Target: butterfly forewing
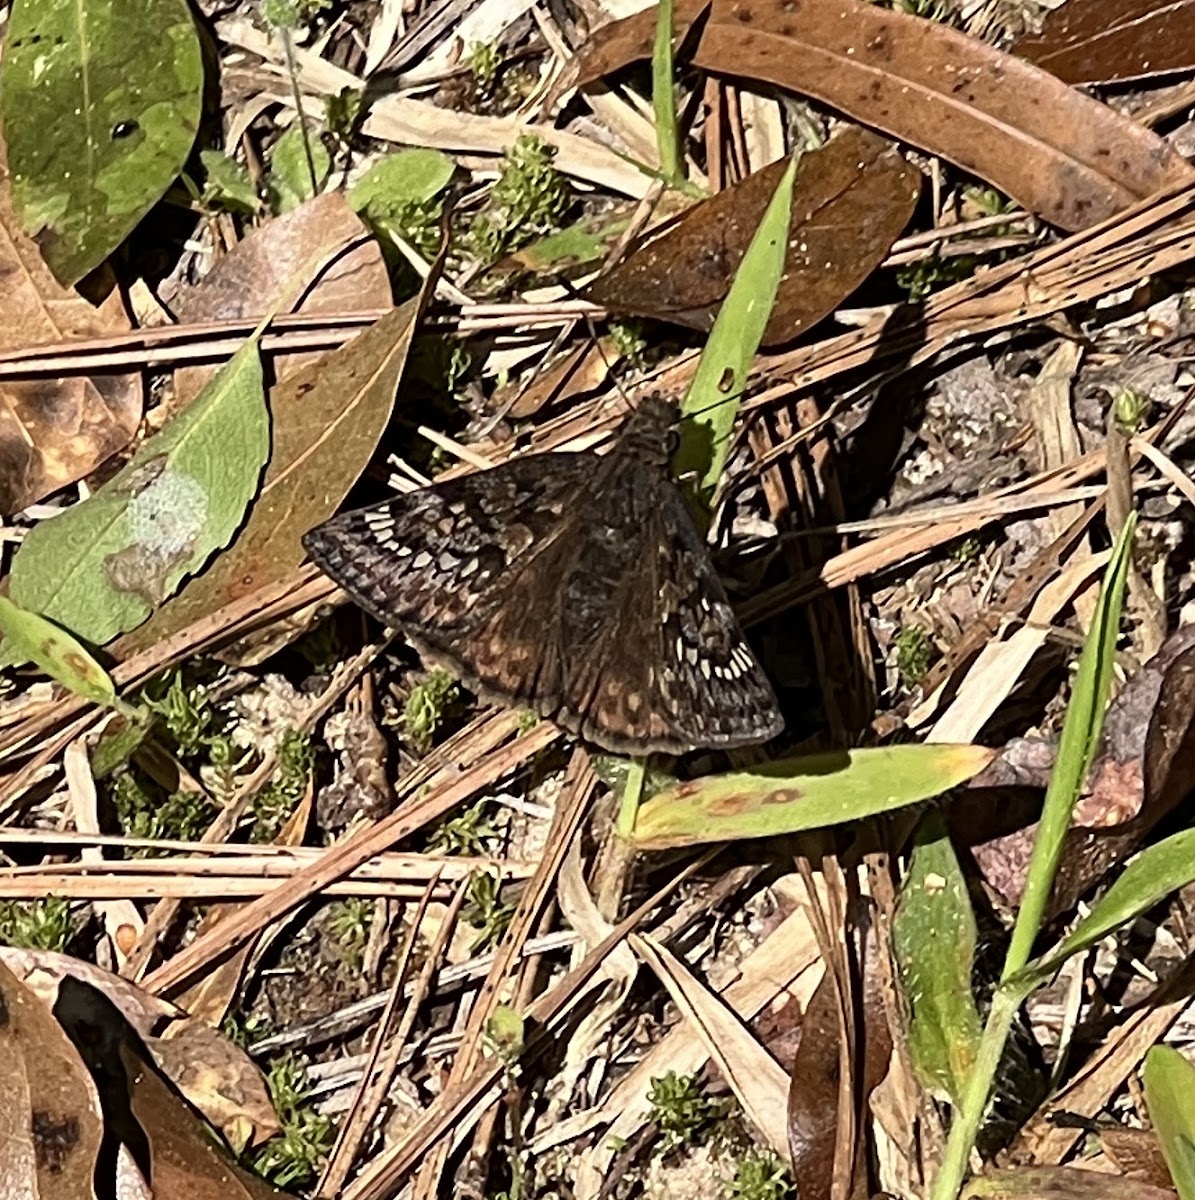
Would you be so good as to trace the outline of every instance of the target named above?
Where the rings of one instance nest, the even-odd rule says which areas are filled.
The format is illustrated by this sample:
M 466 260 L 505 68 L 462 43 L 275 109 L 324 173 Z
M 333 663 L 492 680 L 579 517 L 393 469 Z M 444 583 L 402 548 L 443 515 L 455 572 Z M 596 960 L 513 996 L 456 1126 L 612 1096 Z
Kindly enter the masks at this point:
M 343 514 L 308 532 L 303 543 L 316 564 L 377 619 L 410 632 L 430 634 L 433 640 L 461 640 L 488 623 L 503 602 L 504 591 L 531 560 L 546 553 L 561 532 L 563 517 L 586 478 L 583 455 L 555 454 L 523 457 L 487 471 L 440 483 L 370 508 Z

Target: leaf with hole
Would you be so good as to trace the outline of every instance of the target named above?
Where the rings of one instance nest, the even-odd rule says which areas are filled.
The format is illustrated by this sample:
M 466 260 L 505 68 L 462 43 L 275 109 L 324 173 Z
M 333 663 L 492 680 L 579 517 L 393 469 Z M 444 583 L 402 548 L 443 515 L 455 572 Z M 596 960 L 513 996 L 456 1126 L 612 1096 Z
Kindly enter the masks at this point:
M 199 127 L 204 76 L 199 38 L 186 0 L 18 0 L 11 8 L 4 49 L 4 69 L 0 99 L 15 206 L 26 232 L 37 241 L 48 266 L 61 284 L 72 285 L 105 260 L 161 197 L 183 167 Z

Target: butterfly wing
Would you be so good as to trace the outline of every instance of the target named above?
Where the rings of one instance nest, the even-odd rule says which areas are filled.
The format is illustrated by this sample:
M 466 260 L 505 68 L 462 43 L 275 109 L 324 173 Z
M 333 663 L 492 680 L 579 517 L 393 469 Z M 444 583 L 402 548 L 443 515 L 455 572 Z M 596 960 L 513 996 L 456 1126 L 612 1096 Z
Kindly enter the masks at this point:
M 620 753 L 664 752 L 678 754 L 700 747 L 728 747 L 767 741 L 784 728 L 775 695 L 744 636 L 678 489 L 664 476 L 629 463 L 617 511 L 602 514 L 606 524 L 620 529 L 629 556 L 617 585 L 610 586 L 607 578 L 569 580 L 561 619 L 567 641 L 582 643 L 583 651 L 568 657 L 560 722 L 595 743 Z M 607 611 L 588 620 L 589 629 L 569 631 L 575 605 L 605 594 Z M 578 560 L 576 571 L 584 577 L 584 560 Z
M 517 459 L 490 470 L 440 483 L 373 507 L 339 515 L 305 535 L 304 544 L 314 562 L 349 593 L 360 606 L 386 624 L 401 627 L 418 649 L 443 662 L 472 687 L 507 701 L 541 701 L 550 708 L 559 694 L 558 639 L 551 634 L 558 599 L 551 581 L 565 568 L 558 563 L 574 552 L 565 533 L 578 491 L 588 479 L 584 455 L 546 454 Z

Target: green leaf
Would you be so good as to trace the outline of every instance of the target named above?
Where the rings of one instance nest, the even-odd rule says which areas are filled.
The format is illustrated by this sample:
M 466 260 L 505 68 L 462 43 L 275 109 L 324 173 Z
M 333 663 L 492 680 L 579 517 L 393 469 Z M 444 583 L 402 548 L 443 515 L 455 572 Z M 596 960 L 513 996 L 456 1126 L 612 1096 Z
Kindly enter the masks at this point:
M 909 1014 L 909 1048 L 914 1065 L 927 1087 L 939 1098 L 957 1102 L 974 1062 L 983 1026 L 972 993 L 972 973 L 977 935 L 976 923 L 965 880 L 939 813 L 929 813 L 919 827 L 909 869 L 904 879 L 893 926 L 893 943 Z
M 739 402 L 771 313 L 787 255 L 797 159 L 793 159 L 784 173 L 743 258 L 708 339 L 689 390 L 682 405 L 681 444 L 673 464 L 678 477 L 696 471 L 699 495 L 708 500 L 720 477 L 729 446 Z
M 349 342 L 274 386 L 270 395 L 272 445 L 265 475 L 248 517 L 229 549 L 162 607 L 120 646 L 121 656 L 149 646 L 244 595 L 271 584 L 299 566 L 306 555 L 300 539 L 307 530 L 332 516 L 368 463 L 388 422 L 422 304 L 415 298 L 386 315 Z
M 1084 645 L 1060 737 L 1057 758 L 1047 787 L 1018 915 L 1004 965 L 1002 980 L 1015 975 L 1027 964 L 1044 917 L 1076 801 L 1086 777 L 1102 729 L 1120 625 L 1126 579 L 1131 556 L 1135 514 L 1130 514 L 1117 538 L 1101 585 L 1096 611 Z
M 662 848 L 797 832 L 857 820 L 931 798 L 970 778 L 990 762 L 994 752 L 978 746 L 935 744 L 858 749 L 780 760 L 748 772 L 737 772 L 686 782 L 652 797 L 640 807 L 631 840 L 640 848 Z
M 116 696 L 114 684 L 106 672 L 74 637 L 42 617 L 19 607 L 6 597 L 0 596 L 0 630 L 4 636 L 6 646 L 84 699 L 110 706 L 115 704 Z
M 257 340 L 254 334 L 184 411 L 144 444 L 132 461 L 90 498 L 35 526 L 14 556 L 9 593 L 20 606 L 41 613 L 92 643 L 101 644 L 140 623 L 216 550 L 228 544 L 256 490 L 269 449 L 269 426 Z
M 201 47 L 186 0 L 14 0 L 6 33 L 2 90 L 0 96 L 14 204 L 27 233 L 38 240 L 45 261 L 60 283 L 72 285 L 107 258 L 169 187 L 185 163 L 198 129 L 203 87 Z
M 288 212 L 314 197 L 324 187 L 331 170 L 331 160 L 327 150 L 316 133 L 309 131 L 306 139 L 300 122 L 296 121 L 277 140 L 270 156 L 269 188 L 278 214 Z M 310 149 L 310 162 L 308 158 L 308 145 Z
M 1019 981 L 1037 983 L 1049 977 L 1068 958 L 1089 948 L 1150 909 L 1161 900 L 1195 880 L 1195 830 L 1185 830 L 1145 849 L 1132 859 L 1104 894 L 1092 904 L 1090 911 L 1058 946 L 1015 977 Z
M 455 162 L 442 152 L 431 149 L 407 149 L 386 156 L 371 167 L 347 193 L 347 201 L 357 213 L 372 220 L 383 219 L 391 215 L 394 208 L 430 201 L 447 187 L 455 170 Z
M 205 171 L 203 198 L 206 203 L 218 205 L 229 211 L 251 214 L 256 213 L 261 205 L 247 169 L 221 150 L 202 150 L 199 156 Z
M 1150 1117 L 1173 1182 L 1181 1200 L 1195 1200 L 1195 1068 L 1177 1050 L 1161 1045 L 1151 1048 L 1147 1054 L 1143 1073 L 1144 1089 Z

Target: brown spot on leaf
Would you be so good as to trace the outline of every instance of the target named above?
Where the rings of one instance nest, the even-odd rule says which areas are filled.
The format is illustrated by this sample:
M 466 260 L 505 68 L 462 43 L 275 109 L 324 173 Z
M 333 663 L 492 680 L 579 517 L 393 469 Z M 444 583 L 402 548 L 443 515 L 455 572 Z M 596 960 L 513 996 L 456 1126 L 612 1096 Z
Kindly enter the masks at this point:
M 80 1127 L 78 1119 L 72 1116 L 58 1117 L 44 1110 L 35 1110 L 31 1116 L 31 1131 L 38 1168 L 58 1174 L 63 1171 L 72 1152 L 80 1141 Z
M 780 788 L 767 793 L 761 798 L 761 805 L 776 805 L 789 804 L 800 800 L 804 794 L 801 788 Z
M 753 803 L 751 796 L 741 793 L 726 796 L 712 802 L 709 807 L 710 814 L 716 816 L 731 816 L 751 809 Z

